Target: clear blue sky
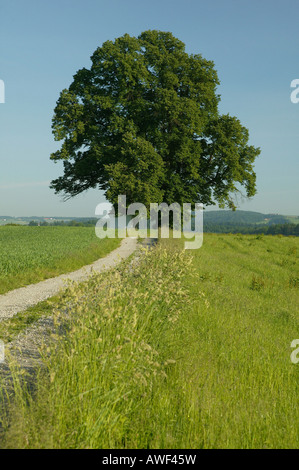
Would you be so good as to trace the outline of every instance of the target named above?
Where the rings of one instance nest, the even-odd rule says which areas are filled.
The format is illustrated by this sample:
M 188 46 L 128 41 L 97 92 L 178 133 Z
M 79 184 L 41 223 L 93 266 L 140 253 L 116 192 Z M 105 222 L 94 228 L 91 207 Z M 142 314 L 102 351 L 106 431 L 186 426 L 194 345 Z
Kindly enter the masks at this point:
M 55 104 L 62 89 L 69 86 L 76 70 L 90 66 L 90 57 L 95 49 L 108 39 L 112 40 L 126 33 L 135 36 L 148 29 L 170 31 L 186 44 L 187 53 L 200 53 L 206 58 L 214 61 L 221 83 L 218 90 L 222 98 L 219 111 L 237 116 L 250 131 L 250 144 L 261 147 L 262 152 L 256 164 L 258 194 L 250 201 L 240 201 L 239 209 L 298 215 L 299 185 L 299 104 L 290 103 L 291 81 L 299 77 L 299 0 L 163 0 L 51 0 L 0 0 L 0 79 L 5 81 L 7 102 L 0 104 L 0 155 L 1 159 L 0 186 L 0 215 L 27 216 L 33 215 L 64 216 L 93 216 L 96 204 L 104 200 L 101 192 L 94 190 L 65 203 L 48 188 L 50 180 L 62 174 L 62 166 L 49 160 L 50 153 L 57 149 L 59 144 L 54 141 L 51 131 L 51 121 Z

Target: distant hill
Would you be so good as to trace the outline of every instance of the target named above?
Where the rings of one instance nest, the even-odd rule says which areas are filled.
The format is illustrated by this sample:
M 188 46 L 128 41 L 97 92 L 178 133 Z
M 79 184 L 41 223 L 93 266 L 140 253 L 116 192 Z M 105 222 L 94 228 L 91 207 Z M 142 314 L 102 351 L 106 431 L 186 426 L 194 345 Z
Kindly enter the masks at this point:
M 252 233 L 253 228 L 255 232 L 266 229 L 265 234 L 269 228 L 272 232 L 273 226 L 280 226 L 288 224 L 299 224 L 299 216 L 288 216 L 277 214 L 265 214 L 258 212 L 238 210 L 234 211 L 226 210 L 204 210 L 203 217 L 205 231 L 216 232 L 222 232 L 233 233 L 237 231 Z M 77 217 L 52 217 L 40 216 L 22 217 L 0 216 L 0 226 L 10 224 L 29 225 L 95 225 L 97 220 L 91 217 L 87 218 Z
M 223 224 L 246 225 L 254 225 L 258 224 L 265 225 L 279 224 L 294 223 L 299 223 L 299 216 L 293 216 L 293 217 L 276 214 L 265 214 L 257 212 L 250 211 L 236 210 L 237 211 L 223 210 L 211 211 L 205 210 L 203 214 L 204 216 L 204 223 L 215 224 L 219 225 Z

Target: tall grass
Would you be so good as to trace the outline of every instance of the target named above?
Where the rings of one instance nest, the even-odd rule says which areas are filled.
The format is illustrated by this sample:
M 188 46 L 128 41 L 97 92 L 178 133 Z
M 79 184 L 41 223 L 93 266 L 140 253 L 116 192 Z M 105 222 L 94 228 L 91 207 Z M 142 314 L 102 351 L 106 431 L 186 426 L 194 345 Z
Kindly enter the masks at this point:
M 32 394 L 19 386 L 18 375 L 14 373 L 17 393 L 11 409 L 2 447 L 44 448 L 297 448 L 299 444 L 298 421 L 299 366 L 290 362 L 291 343 L 299 334 L 299 289 L 289 280 L 298 278 L 299 239 L 229 235 L 206 235 L 202 249 L 183 252 L 179 240 L 162 240 L 159 247 L 139 259 L 139 263 L 133 266 L 127 262 L 116 270 L 93 278 L 82 286 L 72 285 L 65 300 L 55 313 L 57 326 L 60 332 L 43 354 L 46 367 L 38 379 L 36 393 Z
M 176 428 L 177 424 L 170 415 L 170 411 L 167 394 L 160 394 L 160 390 L 169 387 L 167 376 L 176 363 L 172 356 L 176 330 L 180 311 L 190 303 L 187 290 L 182 287 L 181 278 L 187 271 L 192 270 L 190 256 L 182 251 L 158 249 L 144 254 L 134 267 L 128 263 L 106 275 L 94 275 L 87 283 L 70 287 L 63 303 L 67 306 L 67 314 L 64 308 L 56 311 L 56 325 L 68 332 L 63 336 L 57 336 L 49 349 L 43 353 L 47 373 L 41 373 L 37 385 L 37 392 L 33 396 L 25 389 L 16 395 L 16 402 L 11 411 L 11 424 L 6 436 L 4 445 L 18 447 L 82 448 L 147 447 L 151 442 L 166 439 L 169 425 Z M 152 421 L 153 414 L 158 417 L 164 409 L 165 429 L 163 433 Z M 17 373 L 13 374 L 18 385 Z M 201 298 L 202 308 L 206 308 Z

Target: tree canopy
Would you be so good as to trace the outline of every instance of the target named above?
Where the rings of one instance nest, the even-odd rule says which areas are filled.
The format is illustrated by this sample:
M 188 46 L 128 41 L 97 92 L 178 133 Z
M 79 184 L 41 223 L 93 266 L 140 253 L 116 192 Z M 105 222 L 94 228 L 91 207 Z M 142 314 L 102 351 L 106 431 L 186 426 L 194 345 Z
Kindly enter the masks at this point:
M 55 161 L 63 160 L 64 174 L 50 183 L 57 193 L 63 193 L 66 198 L 74 196 L 90 188 L 97 188 L 104 190 L 106 198 L 115 205 L 119 194 L 127 195 L 127 203 L 140 202 L 148 207 L 150 202 L 202 203 L 206 205 L 217 204 L 234 208 L 234 194 L 243 187 L 248 198 L 256 193 L 256 176 L 252 166 L 261 149 L 248 145 L 249 133 L 236 117 L 219 114 L 218 107 L 220 96 L 215 92 L 219 81 L 213 62 L 205 59 L 199 54 L 187 54 L 184 43 L 168 32 L 148 30 L 135 37 L 125 35 L 112 41 L 107 41 L 93 53 L 91 69 L 83 68 L 74 75 L 72 85 L 62 91 L 55 107 L 52 128 L 56 141 L 63 141 L 60 149 L 50 156 Z

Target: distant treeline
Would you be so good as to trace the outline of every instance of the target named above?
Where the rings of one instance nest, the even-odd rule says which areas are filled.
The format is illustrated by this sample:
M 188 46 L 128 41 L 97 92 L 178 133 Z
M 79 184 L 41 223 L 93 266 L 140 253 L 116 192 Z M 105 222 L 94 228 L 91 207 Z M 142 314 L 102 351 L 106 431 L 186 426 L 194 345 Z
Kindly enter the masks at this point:
M 253 224 L 216 223 L 208 222 L 204 222 L 203 227 L 205 233 L 226 233 L 255 234 L 274 235 L 295 236 L 299 236 L 299 224 L 285 223 L 267 225 Z M 39 222 L 35 221 L 30 221 L 29 226 L 59 226 L 82 227 L 86 227 L 95 226 L 97 219 L 91 219 L 82 221 L 78 220 L 64 221 L 55 221 L 49 222 L 43 221 Z
M 299 218 L 294 218 L 297 220 L 289 220 L 287 216 L 276 214 L 264 214 L 256 212 L 238 210 L 234 211 L 224 210 L 214 211 L 204 211 L 204 222 L 219 225 L 217 224 L 234 225 L 245 225 L 249 226 L 262 224 L 265 225 L 279 224 L 294 223 L 299 223 Z
M 92 219 L 88 220 L 72 220 L 68 221 L 60 220 L 48 222 L 46 221 L 42 221 L 38 222 L 33 220 L 29 222 L 28 226 L 63 226 L 80 227 L 84 227 L 95 226 L 97 219 Z
M 259 225 L 235 224 L 216 224 L 206 222 L 208 223 L 204 223 L 204 232 L 211 233 L 229 233 L 252 234 L 277 235 L 281 234 L 287 236 L 299 236 L 299 224 L 283 223 L 285 224 Z

